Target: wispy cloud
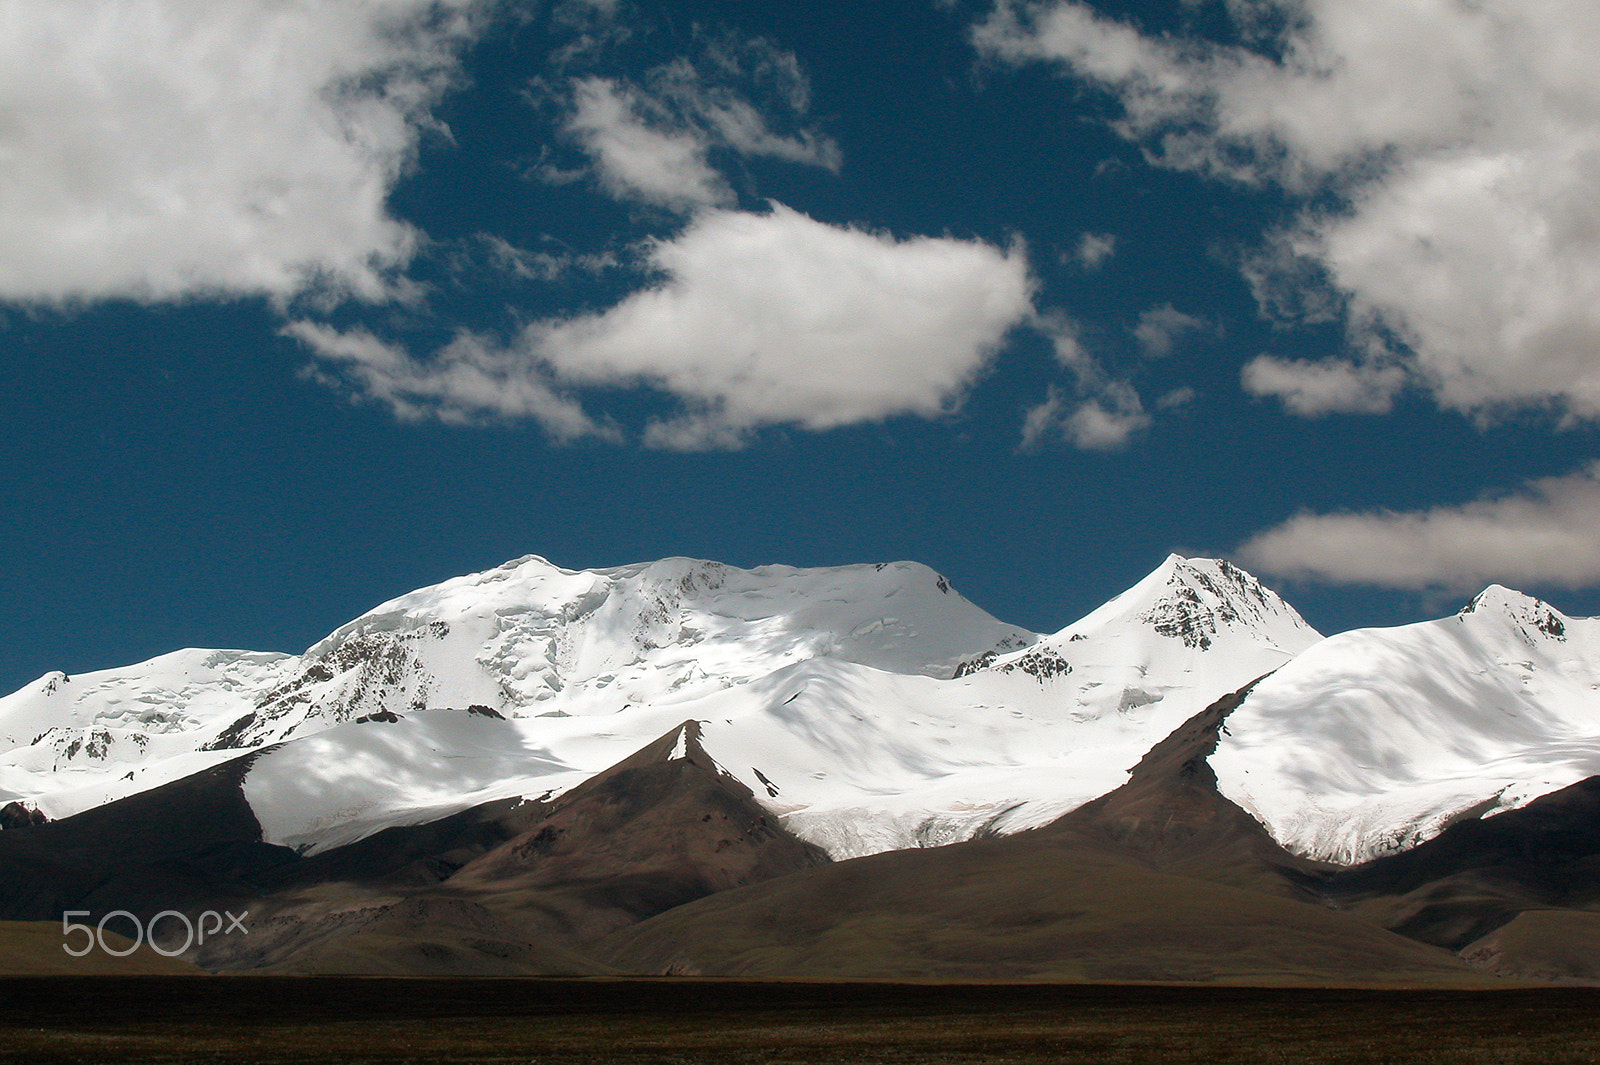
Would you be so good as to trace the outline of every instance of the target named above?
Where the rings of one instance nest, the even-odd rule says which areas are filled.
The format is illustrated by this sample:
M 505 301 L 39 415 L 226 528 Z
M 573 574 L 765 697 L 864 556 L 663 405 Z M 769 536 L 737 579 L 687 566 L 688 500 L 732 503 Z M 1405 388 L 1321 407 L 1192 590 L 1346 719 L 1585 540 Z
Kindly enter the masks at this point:
M 1243 388 L 1253 396 L 1278 398 L 1292 413 L 1307 417 L 1336 413 L 1382 414 L 1391 411 L 1396 397 L 1406 383 L 1406 374 L 1398 367 L 1359 363 L 1345 360 L 1287 360 L 1268 355 L 1260 355 L 1244 366 L 1241 377 Z
M 1073 384 L 1070 394 L 1055 384 L 1048 387 L 1045 400 L 1025 412 L 1019 446 L 1023 451 L 1034 450 L 1050 440 L 1060 440 L 1084 451 L 1118 451 L 1154 422 L 1132 382 L 1113 378 L 1083 344 L 1076 322 L 1059 312 L 1036 315 L 1033 326 L 1051 339 L 1057 362 L 1072 374 Z
M 699 131 L 675 123 L 656 102 L 615 81 L 598 77 L 578 79 L 573 86 L 573 113 L 565 128 L 591 157 L 599 186 L 616 199 L 635 200 L 681 210 L 726 203 L 733 199 L 732 190 L 707 159 L 710 143 Z
M 638 83 L 597 76 L 573 77 L 569 85 L 569 113 L 563 131 L 582 148 L 598 186 L 613 197 L 688 212 L 702 207 L 731 205 L 735 199 L 732 188 L 710 158 L 718 150 L 749 157 L 768 157 L 837 171 L 842 159 L 836 143 L 805 124 L 810 88 L 794 56 L 759 40 L 727 38 L 709 43 L 699 64 L 683 57 L 650 70 Z M 560 182 L 571 180 L 573 171 L 547 167 L 545 173 Z M 760 92 L 764 107 L 747 95 L 745 88 Z
M 1063 259 L 1088 271 L 1099 270 L 1116 251 L 1117 239 L 1114 234 L 1098 234 L 1085 232 Z
M 1144 310 L 1131 332 L 1146 358 L 1163 358 L 1171 354 L 1179 340 L 1187 334 L 1211 331 L 1213 327 L 1206 319 L 1181 312 L 1168 303 Z
M 1537 480 L 1512 493 L 1461 504 L 1413 511 L 1299 515 L 1248 540 L 1234 552 L 1245 564 L 1262 573 L 1334 583 L 1354 583 L 1410 589 L 1475 590 L 1492 581 L 1521 586 L 1581 588 L 1600 585 L 1600 462 L 1573 474 Z
M 310 372 L 327 384 L 347 387 L 360 397 L 384 405 L 401 421 L 437 420 L 458 425 L 517 419 L 534 421 L 557 443 L 587 437 L 618 440 L 617 430 L 590 417 L 577 399 L 560 393 L 548 367 L 472 333 L 461 333 L 426 361 L 415 359 L 403 347 L 381 340 L 365 329 L 338 330 L 323 324 L 302 320 L 287 324 L 283 333 L 300 341 L 319 358 Z

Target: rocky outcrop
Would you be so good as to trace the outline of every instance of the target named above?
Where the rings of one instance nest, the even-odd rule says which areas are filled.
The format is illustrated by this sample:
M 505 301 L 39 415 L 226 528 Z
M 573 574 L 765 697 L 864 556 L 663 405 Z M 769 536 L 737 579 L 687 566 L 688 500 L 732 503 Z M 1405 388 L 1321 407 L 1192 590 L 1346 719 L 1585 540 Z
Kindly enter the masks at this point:
M 43 812 L 20 801 L 13 801 L 0 808 L 0 830 L 13 830 L 43 824 L 49 820 Z

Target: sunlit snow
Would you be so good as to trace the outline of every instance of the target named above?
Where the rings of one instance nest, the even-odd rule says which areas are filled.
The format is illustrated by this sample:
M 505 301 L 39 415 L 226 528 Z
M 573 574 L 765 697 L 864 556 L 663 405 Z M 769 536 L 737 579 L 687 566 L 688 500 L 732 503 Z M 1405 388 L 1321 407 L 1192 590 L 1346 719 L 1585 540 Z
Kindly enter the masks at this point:
M 1329 637 L 1262 682 L 1227 720 L 1227 731 L 1211 761 L 1223 793 L 1256 816 L 1292 851 L 1349 865 L 1433 837 L 1454 819 L 1506 810 L 1600 772 L 1600 619 L 1571 619 L 1532 597 L 1495 586 L 1487 590 L 1455 617 L 1394 628 L 1357 630 Z

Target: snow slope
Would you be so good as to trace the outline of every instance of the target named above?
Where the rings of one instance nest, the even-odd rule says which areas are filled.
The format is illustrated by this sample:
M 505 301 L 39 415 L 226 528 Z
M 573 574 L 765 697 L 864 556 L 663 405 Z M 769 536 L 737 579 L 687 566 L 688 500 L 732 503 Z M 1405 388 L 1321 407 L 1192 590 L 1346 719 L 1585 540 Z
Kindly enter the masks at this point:
M 1514 808 L 1600 771 L 1600 619 L 1570 619 L 1539 600 L 1493 585 L 1454 617 L 1400 627 L 1356 630 L 1329 637 L 1260 683 L 1227 720 L 1227 733 L 1210 759 L 1223 793 L 1260 819 L 1283 845 L 1305 855 L 1350 865 L 1436 836 L 1451 820 Z
M 610 715 L 634 706 L 694 698 L 816 656 L 868 663 L 897 671 L 948 673 L 960 660 L 991 649 L 1027 646 L 1036 634 L 1000 622 L 957 595 L 939 574 L 913 563 L 808 569 L 774 566 L 746 570 L 683 558 L 596 571 L 568 571 L 532 556 L 401 596 L 342 627 L 300 656 L 186 649 L 132 666 L 69 678 L 53 673 L 0 701 L 0 801 L 28 798 L 56 818 L 162 783 L 237 755 L 239 750 L 306 736 L 373 712 L 484 706 L 513 717 Z M 644 735 L 637 724 L 596 745 L 608 757 Z M 609 725 L 579 726 L 609 736 Z
M 289 675 L 297 659 L 283 654 L 231 650 L 185 649 L 129 666 L 76 675 L 51 673 L 0 700 L 0 803 L 23 797 L 37 802 L 49 816 L 58 817 L 172 780 L 238 754 L 234 752 L 200 752 L 228 723 L 249 712 L 259 694 Z
M 576 785 L 591 774 L 578 771 L 530 740 L 525 722 L 511 722 L 485 711 L 431 710 L 405 716 L 389 714 L 346 723 L 266 750 L 252 765 L 242 787 L 268 841 L 310 852 L 348 844 L 391 825 L 425 823 L 485 802 L 508 797 L 552 795 Z

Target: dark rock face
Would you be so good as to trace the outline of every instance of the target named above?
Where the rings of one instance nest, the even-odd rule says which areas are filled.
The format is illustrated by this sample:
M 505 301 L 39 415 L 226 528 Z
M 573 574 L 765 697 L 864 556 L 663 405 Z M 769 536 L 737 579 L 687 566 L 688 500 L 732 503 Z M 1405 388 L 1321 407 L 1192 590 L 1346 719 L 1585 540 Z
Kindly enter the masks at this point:
M 244 737 L 258 724 L 257 714 L 251 712 L 240 717 L 227 727 L 212 741 L 200 747 L 201 751 L 225 750 L 248 746 Z
M 1221 628 L 1242 622 L 1241 609 L 1253 613 L 1270 607 L 1267 593 L 1255 579 L 1225 560 L 1219 560 L 1220 578 L 1214 578 L 1203 571 L 1192 570 L 1185 576 L 1211 596 L 1219 604 L 1214 608 L 1208 606 L 1196 590 L 1175 577 L 1170 583 L 1174 590 L 1140 617 L 1160 634 L 1181 641 L 1186 646 L 1204 651 L 1210 648 L 1213 638 Z
M 1002 653 L 997 649 L 991 649 L 972 659 L 960 662 L 955 668 L 952 678 L 959 678 L 976 673 L 988 667 Z
M 402 716 L 384 708 L 367 715 L 362 715 L 355 718 L 356 724 L 374 723 L 396 723 L 402 720 Z
M 1027 673 L 1042 681 L 1051 678 L 1072 673 L 1072 665 L 1061 655 L 1048 647 L 1026 653 L 1011 662 L 996 668 L 1004 674 L 1017 670 Z
M 12 830 L 44 824 L 49 820 L 41 810 L 31 807 L 20 801 L 14 801 L 0 808 L 0 830 Z
M 1063 676 L 1072 672 L 1072 665 L 1061 655 L 1051 648 L 1046 647 L 1033 650 L 1001 665 L 993 665 L 1003 651 L 997 648 L 987 651 L 973 659 L 961 662 L 954 671 L 953 678 L 958 678 L 989 669 L 1008 674 L 1019 670 L 1035 677 L 1041 681 L 1058 676 Z
M 972 674 L 988 668 L 1001 656 L 1028 646 L 1031 641 L 1009 636 L 1004 638 L 995 646 L 970 659 L 959 662 L 954 669 L 952 677 L 958 678 Z M 1014 666 L 1004 667 L 1009 671 Z
M 90 910 L 99 915 L 119 908 L 145 917 L 168 908 L 200 910 L 251 892 L 255 883 L 294 857 L 291 850 L 262 843 L 261 830 L 239 786 L 255 755 L 250 754 L 168 784 L 58 820 L 0 834 L 0 920 L 60 920 L 63 910 Z

